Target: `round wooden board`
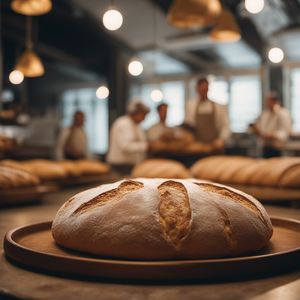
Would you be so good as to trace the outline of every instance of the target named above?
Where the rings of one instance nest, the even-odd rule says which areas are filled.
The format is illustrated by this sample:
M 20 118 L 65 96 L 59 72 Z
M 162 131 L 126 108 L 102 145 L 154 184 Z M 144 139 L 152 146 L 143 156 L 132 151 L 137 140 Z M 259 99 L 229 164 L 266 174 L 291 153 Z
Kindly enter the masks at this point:
M 300 268 L 300 222 L 289 219 L 273 218 L 274 234 L 268 246 L 259 252 L 250 256 L 231 258 L 200 260 L 154 261 L 134 261 L 105 258 L 89 255 L 84 253 L 66 250 L 56 245 L 51 234 L 51 222 L 39 223 L 18 228 L 10 231 L 6 234 L 4 242 L 4 249 L 8 258 L 22 265 L 38 271 L 54 273 L 59 275 L 78 276 L 86 278 L 103 278 L 127 280 L 143 280 L 166 281 L 178 280 L 221 279 L 248 277 L 274 274 L 279 272 Z
M 5 190 L 0 192 L 0 207 L 5 207 L 18 204 L 23 204 L 27 203 L 41 199 L 42 196 L 48 193 L 54 192 L 58 190 L 58 187 L 54 185 L 40 185 L 32 187 L 17 188 L 9 190 Z

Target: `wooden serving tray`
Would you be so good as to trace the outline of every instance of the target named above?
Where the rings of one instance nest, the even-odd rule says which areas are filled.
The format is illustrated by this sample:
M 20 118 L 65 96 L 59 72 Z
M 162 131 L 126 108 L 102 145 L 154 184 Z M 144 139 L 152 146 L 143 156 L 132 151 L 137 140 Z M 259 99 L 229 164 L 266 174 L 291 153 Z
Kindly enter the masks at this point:
M 48 193 L 54 192 L 58 190 L 58 187 L 54 185 L 40 185 L 32 187 L 17 188 L 9 190 L 5 190 L 0 192 L 0 207 L 5 207 L 18 204 L 23 204 L 38 200 L 40 200 L 42 196 Z
M 66 250 L 58 246 L 54 241 L 51 234 L 51 222 L 38 223 L 18 228 L 10 231 L 6 234 L 4 242 L 4 249 L 7 257 L 23 266 L 27 266 L 34 270 L 61 275 L 76 276 L 87 278 L 103 278 L 127 280 L 148 280 L 161 281 L 184 280 L 213 279 L 226 279 L 231 278 L 238 279 L 251 276 L 272 275 L 279 272 L 300 268 L 300 222 L 290 219 L 272 218 L 274 233 L 268 246 L 259 252 L 250 256 L 231 258 L 199 260 L 155 261 L 134 261 L 105 258 L 89 255 L 84 253 Z
M 251 195 L 261 201 L 297 201 L 297 199 L 300 203 L 300 189 L 289 189 L 270 187 L 259 186 L 255 186 L 239 185 L 231 184 L 229 185 L 233 187 Z

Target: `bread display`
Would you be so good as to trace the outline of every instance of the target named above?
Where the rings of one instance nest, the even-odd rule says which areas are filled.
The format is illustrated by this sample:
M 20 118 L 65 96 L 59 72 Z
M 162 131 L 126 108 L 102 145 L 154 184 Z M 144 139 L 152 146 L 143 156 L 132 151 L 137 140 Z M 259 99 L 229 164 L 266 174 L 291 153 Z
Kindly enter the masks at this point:
M 83 160 L 78 160 L 76 161 L 76 165 L 77 169 L 81 172 L 82 175 L 99 175 L 108 173 L 110 170 L 110 166 L 102 162 L 95 160 L 81 159 Z
M 34 174 L 38 176 L 41 180 L 46 181 L 56 180 L 65 178 L 69 175 L 68 174 L 64 167 L 60 165 L 55 162 L 48 160 L 40 159 L 36 159 L 34 160 L 26 161 L 22 162 L 22 167 Z
M 111 184 L 107 184 L 79 193 L 68 200 L 58 211 L 52 225 L 52 232 L 55 242 L 66 248 L 108 257 L 137 260 L 199 259 L 229 257 L 244 255 L 260 249 L 267 245 L 272 235 L 272 225 L 270 219 L 262 205 L 251 196 L 232 188 L 217 184 L 191 180 L 153 179 L 138 178 L 131 180 L 124 180 Z
M 147 159 L 136 165 L 132 171 L 132 177 L 136 177 L 157 178 L 187 178 L 191 177 L 191 176 L 187 168 L 181 163 L 173 160 L 163 159 Z
M 54 161 L 42 159 L 36 159 L 34 160 L 21 161 L 9 160 L 4 160 L 0 161 L 0 165 L 8 166 L 32 173 L 39 177 L 43 181 L 54 181 L 67 178 L 77 178 L 81 176 L 94 175 L 99 175 L 107 173 L 111 170 L 108 165 L 104 163 L 94 160 L 82 160 L 74 161 L 72 160 Z
M 248 185 L 293 188 L 300 188 L 300 158 L 292 157 L 279 157 L 267 159 L 255 159 L 246 157 L 230 156 L 212 156 L 198 161 L 191 167 L 191 174 L 196 178 L 210 180 L 223 183 L 229 183 L 241 185 Z
M 67 160 L 64 160 L 60 161 L 54 162 L 63 168 L 67 174 L 68 177 L 80 177 L 82 175 L 82 171 L 77 166 L 75 161 Z
M 17 188 L 35 186 L 39 184 L 40 182 L 38 177 L 23 170 L 10 167 L 6 166 L 0 166 L 0 190 L 5 190 Z

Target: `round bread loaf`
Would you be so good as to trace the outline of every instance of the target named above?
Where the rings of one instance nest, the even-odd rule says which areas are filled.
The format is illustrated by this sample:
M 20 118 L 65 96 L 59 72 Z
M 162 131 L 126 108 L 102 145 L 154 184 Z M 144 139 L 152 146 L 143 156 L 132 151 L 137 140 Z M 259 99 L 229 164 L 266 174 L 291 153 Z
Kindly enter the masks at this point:
M 59 210 L 53 222 L 52 233 L 55 240 L 58 244 L 67 248 L 109 257 L 139 260 L 200 259 L 205 258 L 215 258 L 244 255 L 260 249 L 267 244 L 272 235 L 272 227 L 270 219 L 262 205 L 251 196 L 237 190 L 217 184 L 190 180 L 175 180 L 138 178 L 133 180 L 124 180 L 111 184 L 107 184 L 79 193 L 67 201 Z

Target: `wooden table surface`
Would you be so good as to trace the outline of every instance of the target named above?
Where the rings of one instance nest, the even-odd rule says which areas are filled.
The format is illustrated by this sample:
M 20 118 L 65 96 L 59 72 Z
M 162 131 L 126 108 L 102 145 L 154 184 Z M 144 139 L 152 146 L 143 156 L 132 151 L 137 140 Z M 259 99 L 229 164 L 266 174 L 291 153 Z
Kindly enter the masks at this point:
M 267 278 L 230 282 L 207 283 L 209 282 L 165 284 L 142 284 L 107 282 L 103 281 L 93 282 L 62 278 L 33 272 L 17 267 L 6 260 L 1 243 L 0 268 L 0 299 L 53 299 L 57 300 L 80 299 L 86 300 L 91 299 L 145 299 L 150 300 L 165 299 L 169 300 L 174 299 L 220 299 L 224 300 L 231 299 L 279 300 L 300 300 L 300 271 L 280 275 Z M 0 236 L 2 240 L 8 230 L 31 223 L 51 220 L 62 203 L 72 195 L 81 189 L 71 189 L 47 195 L 42 203 L 35 205 L 4 209 L 0 209 Z M 300 209 L 293 209 L 268 206 L 267 209 L 270 215 L 283 217 L 294 218 L 300 220 Z

